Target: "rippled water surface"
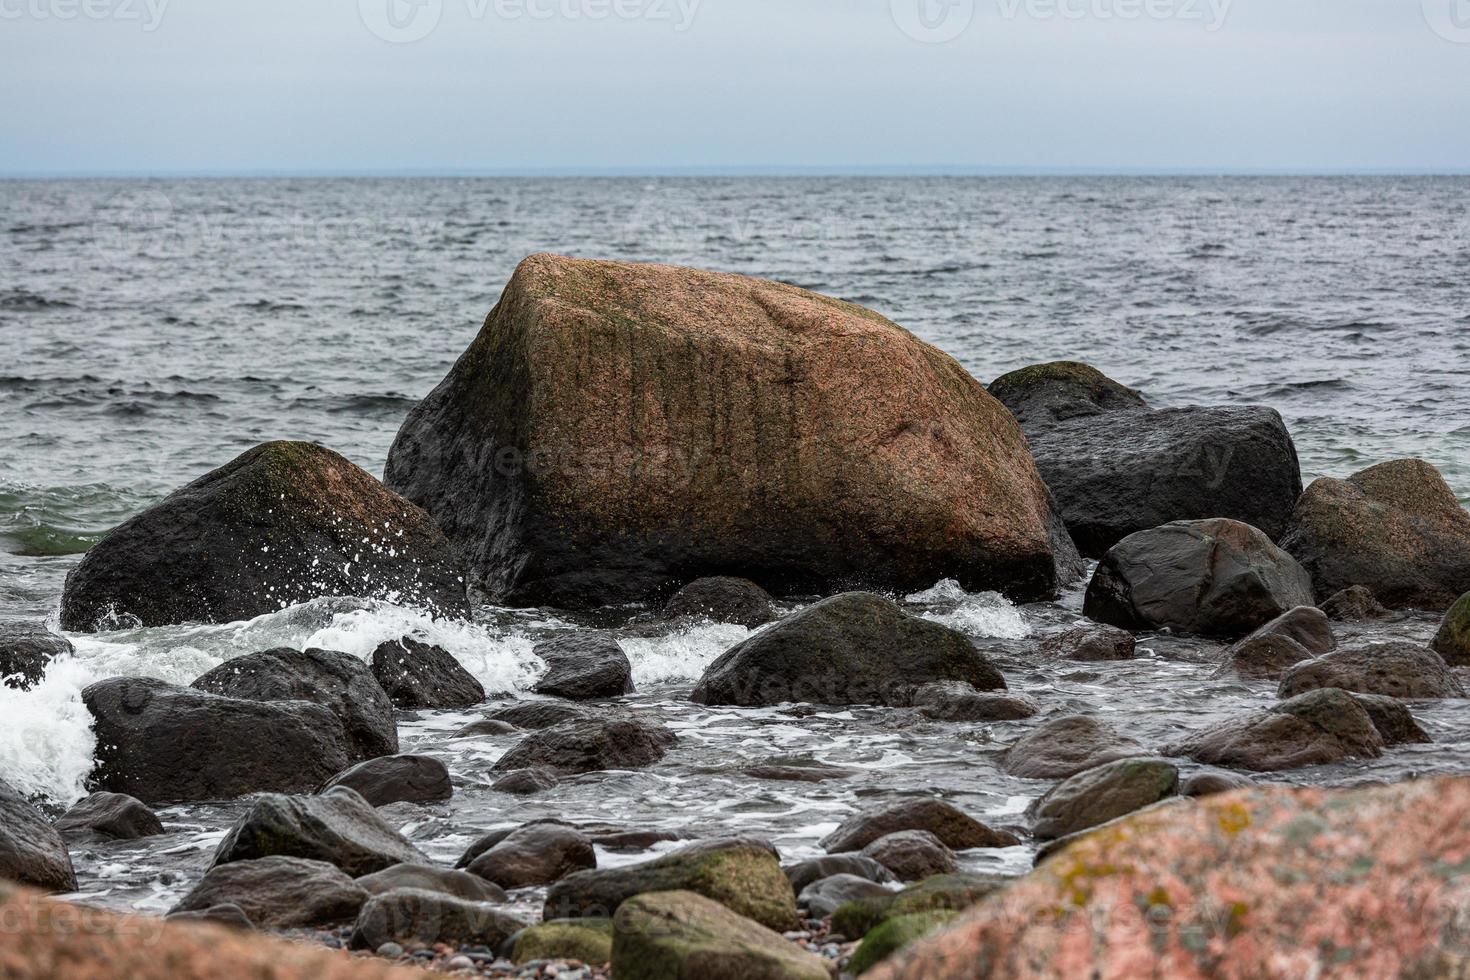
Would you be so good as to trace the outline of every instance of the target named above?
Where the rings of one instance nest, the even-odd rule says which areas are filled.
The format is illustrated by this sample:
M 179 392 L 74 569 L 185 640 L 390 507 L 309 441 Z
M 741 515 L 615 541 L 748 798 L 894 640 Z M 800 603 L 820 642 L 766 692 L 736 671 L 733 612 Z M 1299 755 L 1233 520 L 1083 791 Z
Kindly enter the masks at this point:
M 1309 479 L 1411 454 L 1432 460 L 1470 501 L 1470 179 L 751 179 L 0 182 L 0 427 L 7 451 L 0 472 L 0 616 L 53 617 L 65 573 L 99 534 L 174 488 L 267 438 L 316 439 L 378 474 L 399 422 L 470 341 L 517 261 L 534 251 L 691 264 L 781 279 L 874 307 L 952 354 L 982 381 L 1045 358 L 1077 357 L 1142 390 L 1155 405 L 1269 403 L 1287 417 Z M 938 724 L 895 709 L 707 709 L 683 699 L 705 665 L 747 631 L 711 624 L 650 636 L 620 632 L 640 688 L 633 706 L 665 720 L 682 738 L 665 762 L 645 772 L 588 775 L 528 801 L 489 791 L 489 767 L 515 738 L 449 739 L 474 713 L 405 715 L 403 748 L 443 757 L 460 787 L 450 804 L 388 811 L 433 856 L 449 859 L 480 829 L 540 816 L 617 822 L 695 835 L 736 830 L 772 835 L 791 857 L 813 852 L 817 838 L 855 808 L 898 793 L 936 792 L 997 823 L 1018 822 L 1027 803 L 1048 786 L 1002 775 L 995 759 L 1016 736 L 1053 714 L 1096 711 L 1150 745 L 1274 698 L 1270 687 L 1210 680 L 1218 645 L 1169 637 L 1146 638 L 1143 658 L 1120 666 L 1040 662 L 1028 638 L 1078 619 L 1080 595 L 1014 611 L 983 595 L 913 608 L 958 624 L 994 653 L 1012 685 L 1043 702 L 1040 719 L 992 725 Z M 279 645 L 321 645 L 365 655 L 380 641 L 413 632 L 451 649 L 490 689 L 514 697 L 537 678 L 536 638 L 586 624 L 555 610 L 481 610 L 476 625 L 435 624 L 408 610 L 323 599 L 245 624 L 144 630 L 75 638 L 78 652 L 27 694 L 0 687 L 0 778 L 60 803 L 79 795 L 93 749 L 78 692 L 97 677 L 143 673 L 185 683 L 230 656 Z M 239 805 L 171 808 L 165 839 L 78 849 L 84 892 L 120 908 L 165 909 L 198 873 Z M 1470 705 L 1446 702 L 1415 708 L 1438 744 L 1395 749 L 1382 760 L 1290 773 L 1293 782 L 1346 782 L 1466 768 Z M 759 782 L 738 770 L 769 759 L 818 760 L 852 769 L 851 777 L 819 784 Z M 1026 867 L 1028 850 L 967 854 L 971 866 Z M 1428 638 L 1432 617 L 1366 628 L 1370 634 Z

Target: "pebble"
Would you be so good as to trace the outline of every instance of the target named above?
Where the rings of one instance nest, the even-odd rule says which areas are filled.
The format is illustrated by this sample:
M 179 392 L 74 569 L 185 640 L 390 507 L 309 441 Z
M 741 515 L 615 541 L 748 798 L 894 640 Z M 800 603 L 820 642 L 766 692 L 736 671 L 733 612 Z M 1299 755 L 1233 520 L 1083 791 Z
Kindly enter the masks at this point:
M 457 955 L 448 960 L 445 967 L 450 971 L 469 970 L 474 969 L 475 965 L 474 961 L 465 955 Z
M 376 952 L 377 956 L 388 959 L 396 959 L 404 955 L 404 950 L 402 946 L 397 943 L 391 942 L 386 942 L 379 946 Z

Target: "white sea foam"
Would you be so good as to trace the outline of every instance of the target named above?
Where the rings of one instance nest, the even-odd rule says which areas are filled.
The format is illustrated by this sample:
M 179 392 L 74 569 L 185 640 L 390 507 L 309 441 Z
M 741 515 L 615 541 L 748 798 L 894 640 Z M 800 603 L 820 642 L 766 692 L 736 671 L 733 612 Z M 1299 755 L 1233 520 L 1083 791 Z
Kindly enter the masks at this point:
M 88 713 L 81 700 L 81 691 L 96 678 L 86 663 L 69 656 L 52 661 L 43 680 L 29 691 L 0 686 L 0 776 L 24 796 L 43 795 L 59 803 L 70 804 L 85 794 L 84 781 L 92 769 L 95 744 Z
M 1030 635 L 1030 628 L 1020 610 L 1006 598 L 995 592 L 967 593 L 954 579 L 944 579 L 928 590 L 906 596 L 905 603 L 934 607 L 921 613 L 922 617 L 958 630 L 972 636 L 1012 639 L 1021 639 Z
M 731 647 L 750 637 L 753 631 L 734 624 L 703 623 L 678 629 L 666 636 L 655 638 L 628 638 L 619 640 L 632 665 L 634 681 L 638 686 L 698 680 L 712 661 Z

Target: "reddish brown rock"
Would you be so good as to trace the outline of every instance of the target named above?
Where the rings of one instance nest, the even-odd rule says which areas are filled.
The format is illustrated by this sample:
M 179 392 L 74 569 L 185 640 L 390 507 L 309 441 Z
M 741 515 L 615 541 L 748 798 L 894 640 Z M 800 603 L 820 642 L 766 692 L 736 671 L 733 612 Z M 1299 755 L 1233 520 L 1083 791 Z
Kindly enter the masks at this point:
M 874 980 L 1010 980 L 1014 978 L 1093 977 L 1108 980 L 1141 977 L 1206 980 L 1288 977 L 1463 977 L 1470 973 L 1470 950 L 1464 941 L 1463 911 L 1470 902 L 1470 876 L 1461 872 L 1470 846 L 1470 825 L 1462 817 L 1470 803 L 1470 779 L 1440 779 L 1346 792 L 1255 788 L 1203 799 L 1194 804 L 1147 811 L 1087 834 L 1043 863 L 1035 872 L 971 910 L 944 932 L 922 941 L 866 975 Z
M 740 575 L 778 591 L 833 592 L 852 584 L 912 591 L 950 576 L 972 591 L 994 589 L 1027 600 L 1052 595 L 1058 586 L 1058 554 L 1070 566 L 1076 558 L 1016 420 L 955 361 L 872 311 L 784 284 L 683 268 L 580 260 L 539 253 L 522 262 L 479 335 L 448 375 L 408 417 L 389 455 L 385 482 L 430 512 L 466 557 L 473 577 L 500 601 L 582 607 L 649 596 L 706 574 Z

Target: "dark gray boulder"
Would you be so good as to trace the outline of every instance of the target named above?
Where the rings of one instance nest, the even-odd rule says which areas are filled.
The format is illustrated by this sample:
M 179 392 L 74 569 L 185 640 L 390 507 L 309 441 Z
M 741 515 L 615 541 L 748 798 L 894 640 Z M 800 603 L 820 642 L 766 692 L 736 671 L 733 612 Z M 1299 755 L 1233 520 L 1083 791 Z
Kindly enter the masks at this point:
M 91 549 L 67 577 L 61 605 L 61 625 L 65 630 L 86 632 L 131 623 L 154 626 L 193 622 L 233 622 L 275 612 L 286 606 L 324 596 L 353 596 L 424 607 L 444 615 L 469 616 L 464 580 L 451 546 L 429 515 L 338 454 L 303 442 L 272 442 L 255 447 L 117 527 Z
M 211 868 L 200 882 L 177 903 L 170 914 L 200 913 L 225 905 L 237 906 L 257 928 L 286 929 L 327 925 L 353 920 L 369 896 L 351 877 L 330 863 L 287 856 L 271 856 L 253 860 L 238 861 Z
M 1312 602 L 1312 581 L 1305 571 L 1258 529 L 1233 520 L 1215 519 L 1169 524 L 1130 535 L 1107 552 L 1087 588 L 1083 612 L 1090 618 L 1129 630 L 1168 629 L 1190 634 L 1239 636 L 1250 633 L 1289 610 Z
M 355 878 L 403 863 L 429 865 L 429 859 L 381 818 L 370 804 L 354 791 L 340 786 L 319 796 L 288 796 L 270 793 L 257 798 L 221 841 L 215 854 L 214 866 L 278 855 L 329 862 Z
M 1337 648 L 1338 643 L 1329 618 L 1321 609 L 1310 606 L 1301 606 L 1289 610 L 1252 633 L 1251 637 L 1282 636 L 1292 639 L 1314 656 L 1325 654 Z
M 554 823 L 531 823 L 516 829 L 502 840 L 476 857 L 467 867 L 469 872 L 506 889 L 514 889 L 551 884 L 571 873 L 597 867 L 593 845 L 587 836 L 574 828 Z
M 67 847 L 60 834 L 40 812 L 6 782 L 0 779 L 0 879 L 16 882 L 51 892 L 72 892 L 77 890 L 78 884 Z
M 1433 740 L 1414 717 L 1407 704 L 1397 698 L 1372 694 L 1353 694 L 1354 698 L 1366 711 L 1387 746 L 1406 744 L 1431 744 Z
M 336 786 L 346 786 L 356 791 L 375 808 L 397 802 L 426 803 L 445 801 L 453 795 L 453 786 L 445 763 L 431 757 L 418 755 L 395 755 L 364 761 L 335 776 L 322 787 L 323 791 Z
M 356 879 L 356 884 L 370 895 L 379 895 L 402 889 L 413 889 L 436 892 L 471 902 L 506 902 L 508 897 L 503 889 L 479 876 L 464 871 L 409 864 L 400 864 Z
M 859 851 L 873 841 L 887 835 L 904 831 L 919 830 L 931 833 L 949 848 L 960 849 L 1009 847 L 1019 843 L 1019 839 L 1006 831 L 994 830 L 945 801 L 932 798 L 915 798 L 867 810 L 850 817 L 822 839 L 819 844 L 831 854 Z
M 847 593 L 820 601 L 786 617 L 724 653 L 710 665 L 691 695 L 694 702 L 715 705 L 759 706 L 791 702 L 826 704 L 911 704 L 915 687 L 937 681 L 961 681 L 979 690 L 1005 690 L 1005 679 L 965 635 L 951 628 L 907 614 L 889 599 L 865 593 Z
M 616 698 L 634 691 L 631 663 L 622 648 L 614 638 L 604 633 L 575 633 L 542 641 L 533 648 L 533 654 L 547 663 L 548 670 L 532 689 L 538 694 L 582 701 Z
M 0 677 L 8 688 L 28 690 L 42 679 L 50 662 L 59 656 L 68 655 L 74 652 L 73 644 L 66 638 L 51 632 L 42 624 L 19 621 L 0 622 Z
M 798 895 L 797 904 L 812 918 L 824 918 L 833 914 L 837 908 L 850 902 L 868 898 L 885 898 L 893 894 L 891 890 L 866 877 L 844 873 L 838 873 L 812 882 L 804 887 Z M 883 868 L 884 872 L 892 877 L 887 868 Z M 876 864 L 877 860 L 866 858 Z
M 1039 712 L 1040 706 L 1034 698 L 1020 693 L 979 692 L 969 684 L 958 682 L 937 682 L 922 686 L 914 692 L 913 704 L 924 717 L 941 721 L 964 722 L 994 722 L 1019 720 L 1031 717 Z
M 937 837 L 928 831 L 908 830 L 885 835 L 865 845 L 860 853 L 879 862 L 900 881 L 911 882 L 923 880 L 936 875 L 952 873 L 959 869 L 953 852 Z
M 1071 536 L 1083 555 L 1096 558 L 1131 534 L 1173 522 L 1227 517 L 1260 528 L 1273 539 L 1284 530 L 1301 491 L 1300 469 L 1294 444 L 1278 412 L 1258 407 L 1186 407 L 1147 411 L 1115 411 L 1066 421 L 1028 433 L 1037 466 L 1056 500 Z
M 1163 759 L 1149 758 L 1129 758 L 1110 762 L 1074 775 L 1051 789 L 1035 803 L 1031 811 L 1034 835 L 1041 839 L 1056 839 L 1080 832 L 1154 804 L 1175 794 L 1179 785 L 1179 771 L 1175 765 Z
M 491 790 L 518 795 L 532 795 L 552 789 L 559 785 L 560 780 L 554 771 L 543 767 L 532 767 L 510 771 L 496 779 L 491 786 Z
M 1168 750 L 1169 755 L 1189 757 L 1203 764 L 1259 772 L 1274 772 L 1341 761 L 1348 758 L 1376 758 L 1381 756 L 1385 743 L 1367 710 L 1350 693 L 1333 688 L 1308 692 L 1274 706 L 1216 726 L 1185 739 Z
M 497 950 L 514 935 L 529 924 L 492 904 L 466 901 L 440 892 L 414 889 L 400 889 L 371 897 L 362 908 L 350 939 L 351 949 L 374 950 L 389 942 L 404 946 L 445 944 L 452 947 L 477 946 Z
M 493 766 L 495 772 L 529 768 L 546 768 L 558 773 L 580 773 L 610 770 L 629 770 L 645 768 L 659 761 L 676 741 L 674 733 L 665 727 L 628 718 L 616 718 L 606 721 L 570 722 L 531 733 L 505 753 Z
M 757 584 L 746 579 L 730 577 L 708 577 L 696 580 L 684 586 L 668 600 L 663 609 L 664 617 L 670 619 L 686 617 L 740 625 L 752 630 L 777 619 L 770 595 Z
M 97 741 L 97 763 L 92 779 L 98 788 L 131 795 L 149 804 L 230 799 L 254 792 L 297 792 L 310 791 L 349 764 L 347 737 L 340 719 L 325 707 L 300 701 L 269 702 L 228 698 L 147 678 L 127 677 L 101 681 L 85 689 L 82 699 L 92 714 Z
M 1378 464 L 1342 480 L 1323 478 L 1316 481 L 1302 494 L 1280 543 L 1311 573 L 1318 595 L 1324 598 L 1356 585 L 1370 589 L 1378 601 L 1391 608 L 1446 609 L 1470 588 L 1470 517 L 1436 468 L 1423 460 L 1409 459 Z
M 1060 361 L 1029 366 L 1006 374 L 991 383 L 987 388 L 1017 419 L 1029 438 L 1059 423 L 1116 412 L 1147 412 L 1149 407 L 1140 393 L 1114 381 L 1092 366 L 1080 362 Z
M 1247 637 L 1227 650 L 1225 659 L 1213 675 L 1220 678 L 1235 677 L 1253 680 L 1278 680 L 1295 665 L 1312 659 L 1312 654 L 1295 640 L 1283 635 L 1267 634 Z
M 1103 662 L 1129 660 L 1136 657 L 1136 641 L 1132 633 L 1126 630 L 1102 624 L 1089 624 L 1044 638 L 1037 649 L 1039 653 L 1049 658 L 1091 662 Z
M 1119 732 L 1109 724 L 1090 716 L 1066 716 L 1048 721 L 1013 744 L 1001 758 L 1006 773 L 1025 778 L 1063 779 L 1113 760 L 1148 754 L 1141 743 Z
M 1341 648 L 1320 658 L 1302 663 L 1290 669 L 1282 678 L 1278 691 L 1279 697 L 1290 698 L 1307 691 L 1325 688 L 1334 688 L 1362 694 L 1375 694 L 1410 700 L 1467 697 L 1463 685 L 1438 654 L 1426 647 L 1404 641 L 1388 641 Z
M 799 894 L 816 881 L 835 876 L 855 877 L 875 883 L 890 882 L 896 880 L 890 871 L 874 859 L 859 853 L 840 853 L 798 862 L 785 868 L 785 872 L 795 891 Z
M 394 705 L 400 708 L 446 710 L 472 707 L 484 702 L 486 695 L 482 684 L 460 664 L 453 655 L 439 647 L 405 637 L 398 640 L 384 642 L 375 649 L 371 659 L 371 672 Z
M 133 797 L 123 794 L 100 791 L 92 794 L 77 803 L 55 822 L 56 829 L 64 835 L 95 835 L 106 839 L 131 840 L 162 834 L 164 829 L 157 815 L 145 804 Z
M 606 717 L 606 710 L 594 710 L 579 704 L 547 700 L 525 700 L 493 712 L 488 716 L 490 720 L 503 722 L 522 730 L 530 731 L 543 729 L 575 721 L 589 721 Z
M 196 679 L 191 686 L 198 690 L 231 698 L 268 702 L 285 701 L 309 701 L 331 710 L 341 721 L 349 741 L 349 750 L 353 760 L 370 759 L 398 752 L 397 724 L 391 702 L 363 660 L 346 653 L 319 649 L 300 650 L 279 648 L 233 658 Z

